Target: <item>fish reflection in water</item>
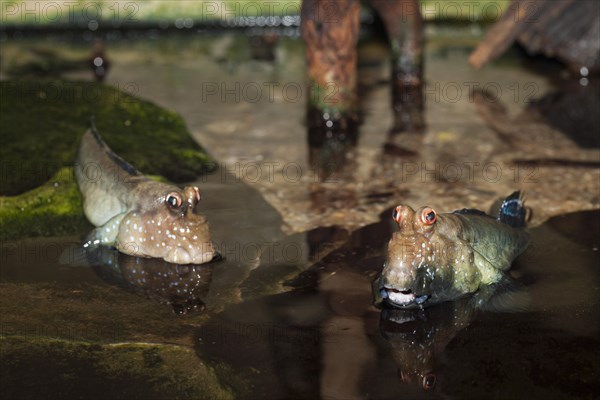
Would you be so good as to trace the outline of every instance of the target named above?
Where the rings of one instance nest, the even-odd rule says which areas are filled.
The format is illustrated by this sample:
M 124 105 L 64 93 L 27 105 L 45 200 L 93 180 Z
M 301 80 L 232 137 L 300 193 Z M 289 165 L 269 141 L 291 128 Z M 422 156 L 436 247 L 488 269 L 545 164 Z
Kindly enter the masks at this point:
M 173 264 L 158 258 L 146 258 L 127 255 L 105 246 L 95 246 L 86 251 L 86 257 L 96 274 L 109 283 L 118 285 L 134 293 L 157 301 L 170 306 L 176 314 L 181 315 L 204 310 L 205 306 L 203 299 L 205 299 L 211 283 L 214 263 L 198 265 L 191 264 L 183 265 Z
M 437 371 L 439 360 L 447 346 L 459 332 L 469 325 L 479 310 L 495 312 L 512 312 L 525 311 L 529 302 L 529 296 L 521 285 L 513 281 L 507 281 L 500 284 L 488 287 L 479 291 L 471 297 L 443 303 L 424 309 L 404 309 L 385 307 L 380 313 L 380 329 L 382 337 L 388 342 L 391 348 L 392 356 L 398 367 L 398 377 L 404 383 L 418 387 L 426 391 L 432 391 L 438 385 L 438 376 Z

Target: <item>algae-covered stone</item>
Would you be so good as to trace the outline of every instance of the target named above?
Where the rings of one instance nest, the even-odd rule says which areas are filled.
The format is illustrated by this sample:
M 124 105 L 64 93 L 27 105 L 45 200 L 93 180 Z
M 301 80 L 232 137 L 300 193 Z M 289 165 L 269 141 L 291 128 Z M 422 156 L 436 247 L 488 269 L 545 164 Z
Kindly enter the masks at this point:
M 116 152 L 144 173 L 162 176 L 173 182 L 189 181 L 214 168 L 214 164 L 206 153 L 190 136 L 181 117 L 177 114 L 140 99 L 110 86 L 89 82 L 39 81 L 0 81 L 0 117 L 1 121 L 0 174 L 0 240 L 4 241 L 36 236 L 53 236 L 78 234 L 92 228 L 83 215 L 80 195 L 71 170 L 79 142 L 93 115 L 103 137 Z
M 3 367 L 0 374 L 0 380 L 5 398 L 78 398 L 131 399 L 135 398 L 154 399 L 180 399 L 184 398 L 205 399 L 233 399 L 233 394 L 221 386 L 215 372 L 199 360 L 192 348 L 165 344 L 139 343 L 98 344 L 74 341 L 35 337 L 9 337 L 3 336 L 0 340 L 0 349 Z M 48 387 L 52 387 L 52 392 L 48 392 Z
M 3 398 L 100 398 L 104 399 L 161 398 L 225 399 L 234 397 L 222 385 L 213 369 L 205 364 L 195 351 L 195 332 L 206 316 L 200 315 L 177 316 L 168 308 L 150 299 L 145 299 L 99 280 L 91 268 L 57 266 L 50 255 L 43 256 L 39 246 L 34 254 L 22 243 L 10 250 L 8 262 L 2 265 L 3 281 L 0 285 L 0 313 L 2 320 L 0 327 L 0 384 Z M 41 244 L 42 248 L 62 247 L 48 239 Z M 45 273 L 53 282 L 49 282 L 39 275 Z M 21 265 L 14 265 L 15 258 L 21 261 Z
M 71 167 L 63 167 L 52 178 L 41 186 L 19 195 L 13 196 L 0 196 L 0 242 L 15 240 L 27 237 L 50 236 L 61 236 L 81 234 L 90 231 L 93 227 L 84 216 L 82 206 L 82 199 Z M 163 182 L 168 182 L 162 176 L 148 175 L 149 178 Z
M 214 164 L 204 150 L 191 137 L 180 114 L 163 109 L 152 103 L 133 96 L 137 89 L 135 83 L 129 83 L 122 90 L 106 85 L 90 82 L 71 82 L 56 80 L 14 80 L 0 82 L 0 117 L 2 121 L 0 157 L 2 159 L 0 185 L 0 195 L 15 195 L 39 186 L 49 179 L 62 167 L 73 165 L 79 140 L 89 125 L 91 117 L 95 117 L 96 124 L 104 139 L 113 150 L 145 174 L 161 175 L 174 182 L 194 180 L 198 175 L 214 168 Z
M 82 199 L 75 181 L 72 168 L 65 167 L 61 169 L 47 182 L 39 187 L 20 195 L 10 197 L 6 196 L 0 197 L 0 242 L 18 239 L 24 237 L 47 236 L 60 236 L 81 233 L 94 228 L 83 215 L 82 204 Z

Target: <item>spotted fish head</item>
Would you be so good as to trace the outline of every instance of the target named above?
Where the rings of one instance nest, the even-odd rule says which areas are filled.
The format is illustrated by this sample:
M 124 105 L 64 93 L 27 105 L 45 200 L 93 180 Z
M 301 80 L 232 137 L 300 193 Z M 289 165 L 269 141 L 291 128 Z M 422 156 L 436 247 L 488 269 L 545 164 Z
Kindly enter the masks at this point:
M 130 211 L 121 222 L 116 242 L 119 250 L 127 254 L 138 256 L 161 258 L 168 262 L 176 264 L 201 264 L 212 260 L 217 254 L 211 240 L 208 223 L 205 217 L 196 211 L 196 207 L 201 198 L 199 189 L 194 186 L 188 186 L 182 190 L 170 185 L 165 185 L 154 189 L 147 195 L 152 197 L 152 201 L 145 202 L 143 208 Z
M 388 245 L 387 259 L 381 276 L 377 284 L 381 298 L 387 303 L 396 307 L 413 308 L 422 306 L 426 303 L 430 304 L 437 300 L 439 294 L 452 285 L 453 277 L 453 270 L 444 266 L 443 247 L 443 239 L 438 233 L 438 224 L 443 223 L 431 207 L 422 207 L 416 211 L 405 205 L 400 205 L 393 210 L 393 218 L 401 230 L 394 233 Z

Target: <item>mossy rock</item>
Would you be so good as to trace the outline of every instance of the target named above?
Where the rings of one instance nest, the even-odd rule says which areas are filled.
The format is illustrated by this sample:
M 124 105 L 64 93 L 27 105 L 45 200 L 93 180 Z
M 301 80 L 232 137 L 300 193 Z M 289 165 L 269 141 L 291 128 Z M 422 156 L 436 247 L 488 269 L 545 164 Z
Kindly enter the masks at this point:
M 82 234 L 93 229 L 93 225 L 88 222 L 83 212 L 82 203 L 82 198 L 77 185 L 73 169 L 69 167 L 63 167 L 51 179 L 41 186 L 17 196 L 0 196 L 0 242 L 15 240 L 28 237 L 37 237 L 62 236 Z M 147 175 L 152 179 L 163 182 L 169 182 L 161 176 Z
M 0 243 L 25 237 L 46 236 L 60 236 L 83 233 L 94 228 L 85 218 L 82 207 L 82 199 L 77 186 L 72 168 L 64 167 L 57 172 L 49 181 L 37 188 L 18 196 L 6 197 L 0 197 Z
M 0 119 L 2 123 L 0 157 L 2 161 L 2 177 L 0 181 L 0 195 L 15 195 L 37 187 L 46 182 L 62 168 L 73 164 L 80 139 L 94 115 L 99 132 L 114 151 L 145 174 L 161 175 L 174 182 L 191 181 L 201 174 L 213 170 L 215 164 L 202 148 L 192 139 L 181 116 L 111 86 L 90 82 L 70 82 L 59 80 L 13 80 L 0 82 Z M 135 83 L 130 83 L 124 89 L 136 91 Z
M 193 350 L 186 347 L 171 345 L 139 343 L 101 344 L 36 337 L 9 337 L 0 338 L 0 350 L 3 366 L 0 378 L 4 396 L 8 398 L 31 399 L 43 398 L 162 399 L 181 399 L 185 398 L 204 399 L 230 399 L 234 397 L 230 391 L 222 387 L 214 371 L 199 360 Z
M 86 130 L 91 116 L 95 116 L 96 124 L 106 142 L 120 155 L 141 171 L 158 179 L 162 176 L 173 183 L 193 180 L 199 175 L 213 170 L 215 164 L 202 148 L 191 138 L 181 116 L 109 86 L 90 82 L 40 81 L 0 81 L 0 118 L 2 122 L 0 156 L 1 160 L 0 197 L 0 241 L 39 236 L 57 236 L 79 234 L 92 228 L 83 215 L 81 197 L 74 178 L 72 168 L 80 138 Z

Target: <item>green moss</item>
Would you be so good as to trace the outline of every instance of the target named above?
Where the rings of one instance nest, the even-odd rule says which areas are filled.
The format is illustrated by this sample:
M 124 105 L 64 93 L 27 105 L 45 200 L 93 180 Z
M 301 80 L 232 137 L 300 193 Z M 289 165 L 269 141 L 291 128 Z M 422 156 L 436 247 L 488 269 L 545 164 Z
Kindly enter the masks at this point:
M 169 399 L 191 398 L 202 399 L 230 399 L 234 396 L 220 385 L 214 371 L 199 360 L 193 350 L 186 347 L 160 344 L 131 343 L 115 344 L 96 344 L 36 337 L 2 337 L 0 341 L 0 350 L 3 366 L 0 378 L 4 396 L 8 398 L 103 398 L 107 399 L 120 398 Z M 48 387 L 53 387 L 51 394 L 46 391 Z M 35 370 L 35 376 L 30 375 Z
M 96 124 L 103 137 L 114 151 L 144 173 L 164 176 L 174 182 L 189 181 L 214 168 L 209 156 L 190 136 L 183 120 L 179 114 L 161 108 L 154 104 L 131 95 L 127 91 L 135 92 L 137 88 L 134 83 L 125 84 L 125 91 L 106 85 L 89 82 L 69 82 L 58 80 L 16 80 L 0 82 L 0 118 L 2 122 L 0 137 L 2 144 L 0 151 L 1 164 L 0 195 L 15 195 L 39 186 L 49 179 L 61 168 L 73 164 L 80 138 L 87 128 L 91 117 L 95 116 Z
M 141 171 L 158 180 L 179 182 L 192 180 L 203 173 L 214 169 L 214 164 L 206 152 L 193 141 L 179 115 L 109 86 L 90 82 L 42 81 L 0 81 L 0 118 L 2 122 L 0 156 L 1 161 L 0 195 L 0 241 L 13 240 L 25 237 L 70 235 L 79 234 L 91 229 L 82 212 L 81 199 L 71 167 L 75 159 L 80 138 L 87 128 L 91 116 L 95 115 L 96 124 L 103 137 L 115 151 Z
M 0 241 L 14 240 L 25 237 L 42 236 L 57 236 L 81 233 L 91 229 L 92 227 L 83 215 L 81 196 L 74 178 L 72 168 L 65 167 L 61 169 L 45 184 L 21 195 L 10 197 L 0 197 Z
M 40 187 L 16 196 L 0 196 L 0 242 L 28 237 L 45 236 L 61 236 L 85 233 L 94 228 L 84 216 L 82 206 L 82 198 L 76 183 L 72 168 L 64 167 L 55 174 L 50 180 Z M 149 178 L 160 182 L 170 183 L 163 176 L 148 175 Z

